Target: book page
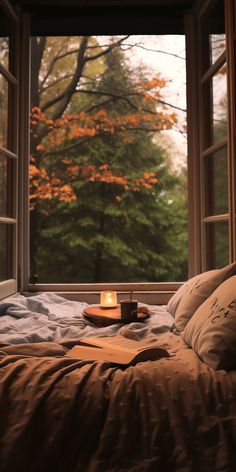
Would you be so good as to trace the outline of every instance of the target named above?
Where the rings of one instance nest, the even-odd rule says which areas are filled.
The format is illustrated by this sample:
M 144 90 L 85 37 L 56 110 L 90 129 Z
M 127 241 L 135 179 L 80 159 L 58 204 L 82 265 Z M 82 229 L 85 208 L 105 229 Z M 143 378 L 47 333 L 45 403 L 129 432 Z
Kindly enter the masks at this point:
M 95 360 L 112 362 L 112 363 L 124 365 L 134 364 L 141 361 L 157 359 L 164 357 L 169 357 L 168 352 L 163 349 L 157 347 L 149 348 L 139 351 L 130 350 L 124 351 L 117 349 L 112 349 L 110 346 L 102 348 L 94 346 L 94 347 L 83 345 L 76 345 L 70 350 L 66 354 L 67 357 L 71 357 L 76 359 L 85 360 Z
M 95 346 L 103 348 L 107 348 L 121 351 L 128 352 L 132 351 L 134 354 L 145 349 L 150 348 L 157 348 L 158 346 L 153 342 L 146 343 L 139 341 L 133 340 L 120 335 L 116 335 L 114 336 L 110 336 L 98 338 L 94 337 L 81 339 L 79 342 L 80 345 L 86 345 Z
M 118 364 L 124 364 L 124 365 L 128 364 L 133 360 L 134 356 L 132 352 L 124 352 L 116 350 L 111 350 L 104 348 L 100 349 L 99 347 L 94 347 L 81 345 L 77 345 L 67 352 L 66 356 L 83 360 L 95 360 L 112 362 Z

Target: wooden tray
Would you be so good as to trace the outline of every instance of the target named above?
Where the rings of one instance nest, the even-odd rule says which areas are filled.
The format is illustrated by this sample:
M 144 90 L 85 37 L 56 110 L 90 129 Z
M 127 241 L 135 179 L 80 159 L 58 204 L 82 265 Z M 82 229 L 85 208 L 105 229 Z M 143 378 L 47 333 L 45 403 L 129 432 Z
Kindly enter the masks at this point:
M 127 319 L 122 319 L 121 316 L 120 307 L 107 309 L 101 308 L 100 305 L 92 306 L 85 308 L 83 312 L 83 316 L 97 325 L 102 326 L 106 326 L 117 323 L 121 323 L 125 324 L 133 322 L 138 322 L 142 321 L 146 319 L 150 316 L 146 309 L 139 308 L 139 311 L 137 316 Z

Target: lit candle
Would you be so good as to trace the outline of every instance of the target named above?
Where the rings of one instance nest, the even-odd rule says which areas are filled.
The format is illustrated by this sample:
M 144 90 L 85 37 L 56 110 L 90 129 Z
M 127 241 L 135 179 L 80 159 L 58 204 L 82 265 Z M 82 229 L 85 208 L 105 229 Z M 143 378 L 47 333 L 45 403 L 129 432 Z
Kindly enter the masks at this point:
M 114 291 L 102 291 L 100 297 L 100 306 L 103 308 L 113 308 L 117 306 L 117 293 Z

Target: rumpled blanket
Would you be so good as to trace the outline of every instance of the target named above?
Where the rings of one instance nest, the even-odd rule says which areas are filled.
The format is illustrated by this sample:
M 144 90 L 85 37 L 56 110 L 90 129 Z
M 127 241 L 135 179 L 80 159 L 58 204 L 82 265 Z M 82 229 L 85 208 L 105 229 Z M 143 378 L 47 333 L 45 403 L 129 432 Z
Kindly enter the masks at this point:
M 78 340 L 82 337 L 113 335 L 119 333 L 123 326 L 122 324 L 116 324 L 98 329 L 95 325 L 82 316 L 83 309 L 89 305 L 86 303 L 71 301 L 53 293 L 40 293 L 29 297 L 18 295 L 7 298 L 0 303 L 0 342 L 19 344 L 22 343 L 45 342 L 49 341 L 54 342 L 60 342 L 67 339 Z M 130 330 L 138 332 L 136 338 L 141 339 L 148 333 L 154 335 L 169 331 L 172 325 L 174 320 L 172 315 L 166 311 L 166 306 L 149 306 L 149 310 L 153 316 L 146 322 L 137 322 L 129 324 Z
M 119 324 L 98 328 L 83 317 L 82 312 L 86 304 L 69 301 L 50 293 L 41 293 L 27 298 L 20 295 L 6 299 L 0 303 L 0 472 L 124 472 L 236 472 L 236 372 L 215 371 L 200 360 L 196 353 L 185 344 L 182 338 L 173 331 L 173 317 L 166 311 L 166 307 L 150 306 L 151 317 L 143 322 L 137 322 L 126 325 Z M 132 339 L 157 342 L 172 356 L 157 360 L 140 362 L 133 366 L 119 367 L 108 362 L 80 361 L 66 356 L 67 351 L 83 337 L 112 335 L 118 333 Z
M 236 468 L 236 372 L 214 371 L 200 360 L 192 349 L 187 348 L 181 337 L 172 333 L 160 334 L 160 346 L 172 353 L 172 357 L 138 363 L 134 366 L 120 368 L 106 362 L 84 362 L 64 356 L 68 348 L 62 344 L 52 343 L 25 344 L 1 347 L 0 372 L 0 400 L 1 410 L 0 433 L 0 472 L 98 472 L 234 472 Z

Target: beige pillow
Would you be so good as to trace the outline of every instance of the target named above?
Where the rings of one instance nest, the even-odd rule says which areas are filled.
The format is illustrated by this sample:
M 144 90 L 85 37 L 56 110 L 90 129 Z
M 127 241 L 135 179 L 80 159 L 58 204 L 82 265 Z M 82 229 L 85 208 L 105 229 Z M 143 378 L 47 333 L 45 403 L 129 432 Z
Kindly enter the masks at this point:
M 220 285 L 198 309 L 188 323 L 183 333 L 183 340 L 194 349 L 202 360 L 215 369 L 222 369 L 229 370 L 236 367 L 236 276 L 233 276 Z
M 205 272 L 190 279 L 181 286 L 168 302 L 167 309 L 171 314 L 175 316 L 175 325 L 178 330 L 182 332 L 190 319 L 198 308 L 211 294 L 222 282 L 236 273 L 236 263 L 233 263 L 221 269 L 216 269 Z

